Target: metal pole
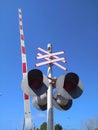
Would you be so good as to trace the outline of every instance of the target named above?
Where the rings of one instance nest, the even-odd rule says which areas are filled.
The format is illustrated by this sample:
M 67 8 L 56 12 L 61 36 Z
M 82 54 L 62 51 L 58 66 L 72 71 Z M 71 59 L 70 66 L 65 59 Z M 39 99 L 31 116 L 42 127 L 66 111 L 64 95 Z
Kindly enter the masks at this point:
M 48 78 L 49 82 L 49 86 L 47 92 L 47 130 L 54 130 L 54 126 L 53 115 L 53 107 L 52 94 L 52 79 L 51 81 L 52 77 L 52 63 L 49 63 L 48 68 L 48 74 L 49 80 Z M 48 52 L 51 53 L 52 53 L 52 45 L 50 44 L 49 43 L 47 49 L 48 47 Z M 51 57 L 49 57 L 50 59 L 51 61 Z
M 23 126 L 23 130 L 24 130 L 25 126 L 25 119 L 24 117 Z

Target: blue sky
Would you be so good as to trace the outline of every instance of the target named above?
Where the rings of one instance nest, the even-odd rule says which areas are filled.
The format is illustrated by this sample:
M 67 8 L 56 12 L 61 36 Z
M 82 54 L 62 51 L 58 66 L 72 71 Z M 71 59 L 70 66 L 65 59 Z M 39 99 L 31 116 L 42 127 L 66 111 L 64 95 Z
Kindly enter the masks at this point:
M 21 88 L 22 72 L 21 57 L 20 42 L 19 29 L 18 12 L 18 8 L 21 8 L 22 12 L 24 32 L 25 38 L 25 42 L 27 57 L 28 70 L 31 70 L 38 61 L 36 61 L 36 53 L 38 52 L 37 47 L 40 47 L 47 50 L 47 44 L 51 43 L 53 47 L 53 52 L 61 51 L 64 50 L 65 52 L 64 56 L 67 58 L 67 63 L 62 65 L 67 67 L 68 71 L 66 72 L 55 66 L 53 66 L 53 76 L 58 77 L 63 74 L 70 72 L 74 72 L 78 74 L 83 83 L 84 87 L 84 91 L 81 97 L 73 101 L 72 107 L 67 111 L 60 111 L 54 108 L 54 123 L 60 123 L 64 128 L 68 125 L 73 128 L 80 130 L 80 127 L 83 127 L 83 130 L 86 130 L 85 125 L 84 127 L 86 121 L 91 118 L 98 118 L 98 82 L 98 35 L 98 0 L 52 0 L 48 1 L 44 0 L 35 0 L 25 1 L 19 0 L 15 1 L 9 0 L 1 0 L 0 3 L 0 92 L 4 93 L 0 98 L 0 129 L 7 130 L 22 129 L 22 125 L 24 116 L 23 95 Z M 32 124 L 35 124 L 38 128 L 42 122 L 46 120 L 46 112 L 42 112 L 35 109 L 32 105 L 32 96 L 31 99 Z M 47 66 L 38 67 L 38 69 L 42 70 L 44 74 L 47 74 Z

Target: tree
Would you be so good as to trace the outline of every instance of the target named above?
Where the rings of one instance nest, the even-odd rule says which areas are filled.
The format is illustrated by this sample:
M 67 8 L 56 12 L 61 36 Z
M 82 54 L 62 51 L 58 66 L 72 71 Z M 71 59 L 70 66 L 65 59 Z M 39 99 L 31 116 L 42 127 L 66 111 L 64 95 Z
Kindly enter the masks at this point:
M 40 126 L 40 130 L 47 130 L 47 123 L 45 122 Z
M 62 130 L 63 129 L 61 125 L 60 124 L 56 124 L 55 126 L 55 130 Z
M 88 130 L 94 130 L 92 129 L 97 130 L 98 130 L 98 119 L 95 115 L 95 117 L 93 117 L 89 119 L 85 122 L 85 124 Z
M 39 128 L 36 128 L 36 130 L 39 130 Z
M 39 130 L 47 130 L 47 122 L 43 122 L 41 125 Z M 55 126 L 55 130 L 63 130 L 63 128 L 60 124 L 56 124 Z
M 93 129 L 96 130 L 98 130 L 98 128 Z

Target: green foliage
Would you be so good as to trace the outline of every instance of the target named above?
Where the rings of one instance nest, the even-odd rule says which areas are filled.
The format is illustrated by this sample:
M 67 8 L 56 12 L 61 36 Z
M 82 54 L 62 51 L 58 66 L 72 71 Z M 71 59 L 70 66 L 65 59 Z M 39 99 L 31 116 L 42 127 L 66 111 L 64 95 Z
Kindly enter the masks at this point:
M 41 130 L 38 128 L 36 128 L 36 130 Z
M 98 128 L 93 129 L 96 130 L 98 130 Z
M 40 130 L 47 130 L 47 123 L 45 122 L 40 126 Z
M 61 125 L 60 124 L 56 124 L 55 126 L 55 130 L 62 130 L 63 129 Z
M 47 130 L 47 122 L 43 122 L 40 127 L 40 129 L 37 128 L 37 130 Z M 60 124 L 56 124 L 55 126 L 55 130 L 63 130 L 62 126 Z

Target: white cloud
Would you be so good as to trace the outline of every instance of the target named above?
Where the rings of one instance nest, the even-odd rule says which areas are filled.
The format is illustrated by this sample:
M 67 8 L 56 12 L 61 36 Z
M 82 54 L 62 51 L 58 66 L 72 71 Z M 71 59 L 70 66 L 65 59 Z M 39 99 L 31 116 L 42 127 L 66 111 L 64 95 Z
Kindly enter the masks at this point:
M 37 114 L 37 117 L 44 118 L 46 118 L 46 114 L 41 112 Z
M 40 119 L 44 118 L 43 119 L 47 117 L 47 115 L 45 113 L 41 112 L 37 113 L 39 114 L 33 115 L 32 119 L 33 117 L 34 121 L 35 119 L 39 119 L 42 118 Z

